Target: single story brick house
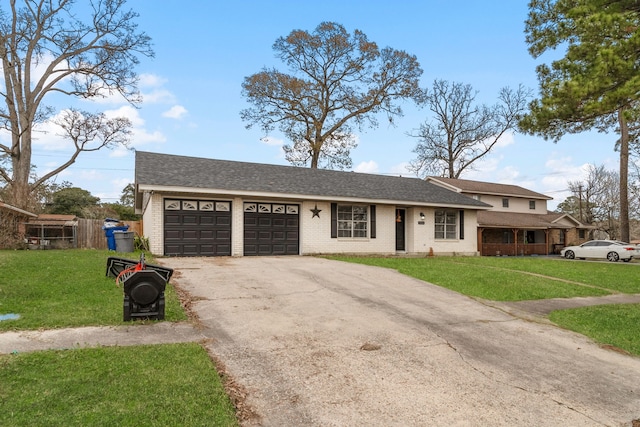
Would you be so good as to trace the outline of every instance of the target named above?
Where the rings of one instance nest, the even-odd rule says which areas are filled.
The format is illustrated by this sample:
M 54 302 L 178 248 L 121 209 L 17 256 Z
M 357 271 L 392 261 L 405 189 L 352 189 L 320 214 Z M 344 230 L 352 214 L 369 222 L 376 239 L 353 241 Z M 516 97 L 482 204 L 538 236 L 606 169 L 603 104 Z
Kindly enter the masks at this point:
M 478 255 L 477 212 L 489 209 L 490 205 L 421 179 L 200 158 L 137 151 L 135 159 L 135 178 L 136 212 L 143 215 L 143 235 L 149 239 L 151 252 L 157 255 L 172 256 L 213 256 L 300 255 L 337 253 L 360 254 L 443 254 Z

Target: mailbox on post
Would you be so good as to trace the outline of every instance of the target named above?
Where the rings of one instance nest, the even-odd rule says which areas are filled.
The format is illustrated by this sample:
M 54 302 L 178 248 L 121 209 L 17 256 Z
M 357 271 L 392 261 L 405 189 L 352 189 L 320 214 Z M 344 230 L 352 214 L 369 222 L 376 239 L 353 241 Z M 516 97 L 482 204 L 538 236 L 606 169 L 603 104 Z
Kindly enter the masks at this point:
M 147 264 L 144 259 L 144 254 L 141 254 L 140 261 L 135 261 L 121 258 L 109 257 L 107 261 L 107 276 L 116 278 L 116 283 L 122 283 L 124 292 L 123 311 L 123 321 L 142 318 L 163 320 L 165 316 L 165 291 L 166 285 L 173 273 L 173 269 Z

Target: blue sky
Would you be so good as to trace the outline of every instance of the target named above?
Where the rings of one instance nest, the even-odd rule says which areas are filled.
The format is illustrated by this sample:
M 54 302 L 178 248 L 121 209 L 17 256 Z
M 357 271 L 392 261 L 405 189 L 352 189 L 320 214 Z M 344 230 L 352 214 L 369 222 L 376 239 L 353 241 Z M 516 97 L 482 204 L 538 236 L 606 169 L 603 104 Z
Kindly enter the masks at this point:
M 282 136 L 274 132 L 265 144 L 259 129 L 247 130 L 238 113 L 248 106 L 240 93 L 243 78 L 268 67 L 285 69 L 275 57 L 272 48 L 274 41 L 296 29 L 312 31 L 322 21 L 339 22 L 350 32 L 358 28 L 381 47 L 389 46 L 416 55 L 424 71 L 420 86 L 429 87 L 436 78 L 469 84 L 478 92 L 477 101 L 493 105 L 501 87 L 522 84 L 537 92 L 535 66 L 539 62 L 529 57 L 524 40 L 524 21 L 528 13 L 526 1 L 500 0 L 489 2 L 466 0 L 454 2 L 447 0 L 397 1 L 326 1 L 312 2 L 286 1 L 130 0 L 128 5 L 140 14 L 139 27 L 152 38 L 156 55 L 154 59 L 142 58 L 138 69 L 144 101 L 138 110 L 115 100 L 80 104 L 82 108 L 126 115 L 134 122 L 135 131 L 132 146 L 138 150 L 259 163 L 286 164 L 282 151 Z M 611 169 L 618 169 L 617 154 L 613 151 L 616 135 L 593 134 L 567 136 L 557 143 L 519 134 L 509 135 L 474 171 L 464 174 L 462 178 L 519 185 L 552 196 L 551 209 L 567 196 L 567 181 L 582 179 L 586 164 L 604 164 Z M 402 104 L 405 114 L 393 128 L 382 122 L 379 128 L 366 130 L 358 135 L 359 146 L 351 152 L 355 171 L 411 176 L 404 166 L 415 156 L 412 151 L 418 140 L 405 135 L 429 118 L 428 112 L 408 103 Z M 122 149 L 83 154 L 77 162 L 58 176 L 57 181 L 69 181 L 107 202 L 117 201 L 124 186 L 134 179 L 134 153 Z M 41 136 L 34 148 L 34 162 L 42 172 L 64 159 L 65 147 L 50 134 Z

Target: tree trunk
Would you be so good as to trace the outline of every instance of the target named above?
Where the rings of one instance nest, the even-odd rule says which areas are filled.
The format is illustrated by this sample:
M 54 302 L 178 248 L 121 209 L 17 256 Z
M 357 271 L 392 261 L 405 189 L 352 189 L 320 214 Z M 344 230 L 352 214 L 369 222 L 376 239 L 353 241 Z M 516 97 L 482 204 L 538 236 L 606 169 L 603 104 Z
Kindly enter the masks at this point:
M 12 164 L 13 169 L 12 180 L 13 178 L 12 186 L 13 204 L 17 207 L 28 211 L 33 210 L 34 204 L 31 196 L 30 179 L 31 172 L 32 144 L 32 127 L 33 123 L 30 117 L 30 110 L 33 106 L 27 103 L 18 111 L 21 133 L 13 137 L 18 141 L 13 141 Z
M 12 139 L 12 143 L 13 149 L 11 154 L 12 168 L 12 181 L 10 184 L 9 199 L 9 203 L 21 209 L 31 211 L 34 207 L 32 202 L 31 191 L 29 181 L 31 170 L 31 125 L 27 119 L 21 120 L 21 125 L 18 129 L 24 129 L 20 135 L 13 134 Z
M 623 108 L 618 111 L 618 117 L 620 128 L 620 169 L 619 173 L 620 177 L 620 210 L 619 214 L 620 232 L 620 240 L 626 242 L 630 242 L 629 213 L 628 190 L 628 174 L 629 152 L 629 131 L 627 119 L 624 117 L 625 109 Z
M 310 167 L 313 169 L 317 169 L 321 152 L 321 148 L 324 141 L 320 137 L 321 132 L 317 130 L 315 138 L 313 141 L 309 141 L 311 148 L 311 163 Z

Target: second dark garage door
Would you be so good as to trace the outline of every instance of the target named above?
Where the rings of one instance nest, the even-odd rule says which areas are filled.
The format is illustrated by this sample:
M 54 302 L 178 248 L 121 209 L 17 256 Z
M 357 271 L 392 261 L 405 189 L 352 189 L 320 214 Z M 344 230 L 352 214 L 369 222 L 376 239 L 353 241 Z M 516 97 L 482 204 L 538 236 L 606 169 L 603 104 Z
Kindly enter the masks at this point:
M 255 255 L 299 255 L 299 205 L 271 203 L 252 203 L 246 202 L 244 206 L 244 255 L 250 256 Z

